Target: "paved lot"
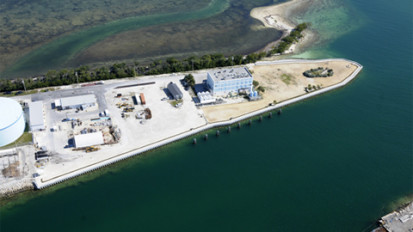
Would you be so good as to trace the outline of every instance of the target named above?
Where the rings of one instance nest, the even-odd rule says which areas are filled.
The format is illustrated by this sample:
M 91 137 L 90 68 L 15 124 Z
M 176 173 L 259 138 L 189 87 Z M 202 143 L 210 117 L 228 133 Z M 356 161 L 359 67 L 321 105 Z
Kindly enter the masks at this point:
M 6 176 L 0 173 L 0 195 L 14 190 L 18 190 L 23 188 L 32 186 L 32 178 L 34 173 L 36 172 L 34 164 L 35 160 L 34 155 L 34 148 L 30 145 L 20 147 L 8 149 L 0 151 L 0 169 L 8 168 L 11 166 L 16 165 L 17 175 L 13 177 L 9 177 L 6 170 Z
M 189 92 L 185 91 L 179 80 L 183 78 L 183 75 L 163 75 L 155 78 L 146 77 L 139 80 L 119 82 L 74 89 L 69 89 L 32 95 L 32 100 L 43 100 L 46 108 L 46 131 L 35 133 L 35 140 L 39 146 L 46 146 L 54 152 L 48 164 L 38 170 L 39 174 L 45 180 L 55 177 L 79 168 L 96 163 L 114 156 L 173 136 L 206 124 L 202 111 L 197 109 Z M 118 144 L 103 145 L 98 152 L 86 153 L 82 151 L 75 151 L 71 148 L 64 148 L 68 145 L 68 141 L 78 130 L 72 130 L 70 122 L 61 122 L 65 118 L 75 118 L 84 121 L 98 117 L 99 112 L 103 111 L 109 109 L 112 124 L 120 129 L 122 136 Z M 99 106 L 76 113 L 72 110 L 57 111 L 51 108 L 54 100 L 62 97 L 82 95 L 95 94 Z M 164 90 L 170 81 L 176 83 L 184 95 L 182 107 L 177 108 L 172 106 L 171 100 L 161 100 L 167 97 Z M 129 118 L 121 118 L 122 110 L 115 104 L 126 102 L 133 104 L 132 95 L 144 93 L 147 105 L 134 105 L 135 110 L 129 114 Z M 152 118 L 147 120 L 134 118 L 136 114 L 144 110 L 148 107 L 152 113 Z M 116 89 L 114 88 L 121 85 L 128 85 L 155 80 L 156 84 Z M 55 132 L 49 131 L 54 125 L 59 130 Z M 122 98 L 114 97 L 119 93 L 123 94 Z
M 389 231 L 396 232 L 413 232 L 413 202 L 412 202 L 404 208 L 402 209 L 389 214 L 383 217 L 381 221 L 384 228 L 385 228 Z

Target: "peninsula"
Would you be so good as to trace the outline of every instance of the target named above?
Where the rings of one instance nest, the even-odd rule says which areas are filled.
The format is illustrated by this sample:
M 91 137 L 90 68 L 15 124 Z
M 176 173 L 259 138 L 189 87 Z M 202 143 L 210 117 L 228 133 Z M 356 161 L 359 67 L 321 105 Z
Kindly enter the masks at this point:
M 42 92 L 12 98 L 22 104 L 33 138 L 32 145 L 11 148 L 0 151 L 0 161 L 4 164 L 0 181 L 2 195 L 24 188 L 34 187 L 40 189 L 156 148 L 215 127 L 230 126 L 249 118 L 271 112 L 285 106 L 341 87 L 353 80 L 362 69 L 361 65 L 355 62 L 343 59 L 328 59 L 324 60 L 294 60 L 262 61 L 247 65 L 205 70 L 194 72 L 130 78 L 126 80 L 114 80 L 64 86 L 55 91 Z M 306 77 L 303 73 L 320 67 L 333 70 L 334 74 L 328 77 Z M 188 75 L 193 77 L 193 84 L 186 83 Z

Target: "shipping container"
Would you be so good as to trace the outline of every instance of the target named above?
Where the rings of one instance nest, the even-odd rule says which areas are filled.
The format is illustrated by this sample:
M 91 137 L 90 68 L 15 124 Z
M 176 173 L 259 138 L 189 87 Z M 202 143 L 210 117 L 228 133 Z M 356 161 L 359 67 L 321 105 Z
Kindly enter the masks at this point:
M 137 94 L 135 94 L 136 105 L 140 105 L 141 104 L 139 95 Z
M 143 93 L 140 93 L 140 96 L 141 104 L 144 105 L 146 104 L 145 98 Z

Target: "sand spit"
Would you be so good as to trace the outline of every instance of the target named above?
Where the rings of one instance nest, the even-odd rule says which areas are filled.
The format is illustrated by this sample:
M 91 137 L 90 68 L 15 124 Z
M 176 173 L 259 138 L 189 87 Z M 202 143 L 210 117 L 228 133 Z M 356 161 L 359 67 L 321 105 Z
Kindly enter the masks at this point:
M 263 23 L 265 27 L 274 28 L 278 30 L 283 31 L 283 35 L 280 39 L 269 44 L 262 50 L 269 51 L 286 36 L 290 33 L 293 28 L 299 24 L 292 20 L 295 16 L 300 14 L 306 10 L 310 4 L 314 3 L 314 0 L 292 0 L 287 2 L 279 4 L 263 7 L 254 8 L 251 12 L 250 16 L 259 20 Z M 288 54 L 291 53 L 296 52 L 304 47 L 306 47 L 310 44 L 315 41 L 316 36 L 315 32 L 307 29 L 303 33 L 304 37 L 300 40 L 298 44 L 294 44 L 284 53 Z

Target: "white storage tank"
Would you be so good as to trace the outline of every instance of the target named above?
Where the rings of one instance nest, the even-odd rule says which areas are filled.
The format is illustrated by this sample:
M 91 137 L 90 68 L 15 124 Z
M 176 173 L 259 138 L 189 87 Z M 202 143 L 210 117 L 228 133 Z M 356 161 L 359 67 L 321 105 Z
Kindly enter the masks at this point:
M 25 127 L 25 121 L 23 111 L 21 105 L 17 101 L 7 98 L 0 97 L 0 147 L 9 144 L 13 142 L 17 139 L 23 134 Z

